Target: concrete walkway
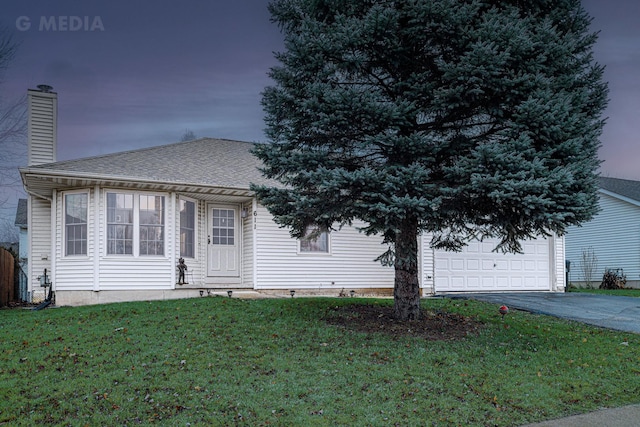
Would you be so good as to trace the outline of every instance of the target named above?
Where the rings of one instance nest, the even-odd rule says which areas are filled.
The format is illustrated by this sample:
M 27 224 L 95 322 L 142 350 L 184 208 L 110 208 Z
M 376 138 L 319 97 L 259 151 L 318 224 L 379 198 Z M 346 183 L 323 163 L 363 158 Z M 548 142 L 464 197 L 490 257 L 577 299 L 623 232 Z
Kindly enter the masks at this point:
M 449 297 L 456 298 L 473 299 L 496 304 L 506 305 L 510 308 L 567 319 L 605 328 L 627 332 L 640 333 L 640 298 L 576 293 L 535 293 L 486 293 L 460 294 Z M 523 427 L 640 427 L 640 405 L 631 405 L 618 408 L 606 409 L 584 414 L 527 425 Z
M 611 409 L 607 409 L 579 415 L 527 425 L 522 427 L 638 427 L 640 424 L 640 405 L 632 405 L 623 407 Z
M 539 314 L 543 314 L 576 321 L 605 328 L 640 334 L 640 298 L 606 295 L 598 295 L 582 293 L 571 293 L 523 292 L 525 293 L 469 293 L 452 295 L 448 297 L 455 298 L 473 299 L 507 306 L 512 309 L 517 309 Z M 640 426 L 640 419 L 637 424 Z

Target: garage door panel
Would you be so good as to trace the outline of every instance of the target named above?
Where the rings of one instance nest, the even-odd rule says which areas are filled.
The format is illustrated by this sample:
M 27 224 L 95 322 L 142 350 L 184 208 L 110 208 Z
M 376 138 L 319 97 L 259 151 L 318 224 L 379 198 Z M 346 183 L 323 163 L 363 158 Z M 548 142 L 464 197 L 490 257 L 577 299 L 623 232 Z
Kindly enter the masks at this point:
M 471 242 L 466 248 L 465 252 L 470 253 L 478 253 L 479 251 L 480 246 L 479 242 Z
M 465 264 L 464 259 L 454 259 L 450 260 L 451 269 L 454 271 L 464 271 L 465 269 Z
M 499 271 L 508 271 L 510 270 L 509 265 L 509 261 L 506 259 L 497 259 L 495 262 L 495 269 Z
M 482 270 L 485 271 L 492 271 L 494 268 L 494 261 L 492 260 L 483 259 L 482 262 Z
M 493 252 L 498 242 L 493 239 L 473 243 L 459 253 L 435 250 L 435 288 L 437 292 L 511 290 L 550 290 L 550 263 L 549 242 L 545 239 L 540 239 L 523 243 L 523 254 L 505 254 Z

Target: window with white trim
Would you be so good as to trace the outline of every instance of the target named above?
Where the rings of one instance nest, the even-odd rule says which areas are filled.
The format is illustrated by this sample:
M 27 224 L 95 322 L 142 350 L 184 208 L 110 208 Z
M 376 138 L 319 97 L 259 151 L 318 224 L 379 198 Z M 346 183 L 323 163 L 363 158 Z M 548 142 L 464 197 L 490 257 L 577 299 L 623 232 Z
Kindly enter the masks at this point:
M 305 234 L 300 240 L 299 238 L 300 246 L 300 253 L 329 253 L 329 237 L 327 231 L 320 231 L 315 227 L 307 227 Z
M 133 194 L 107 193 L 107 254 L 121 254 L 133 255 Z
M 213 208 L 212 237 L 212 243 L 215 245 L 235 245 L 235 209 L 225 209 Z
M 181 199 L 179 200 L 180 214 L 180 257 L 194 258 L 195 250 L 195 202 L 187 200 Z
M 164 232 L 165 214 L 164 197 L 155 195 L 139 195 L 139 251 L 140 255 L 164 255 Z
M 88 193 L 73 193 L 64 195 L 65 247 L 65 256 L 83 255 L 87 255 L 87 238 L 88 198 Z
M 107 192 L 107 254 L 112 255 L 152 256 L 165 255 L 165 197 L 151 194 L 140 194 Z

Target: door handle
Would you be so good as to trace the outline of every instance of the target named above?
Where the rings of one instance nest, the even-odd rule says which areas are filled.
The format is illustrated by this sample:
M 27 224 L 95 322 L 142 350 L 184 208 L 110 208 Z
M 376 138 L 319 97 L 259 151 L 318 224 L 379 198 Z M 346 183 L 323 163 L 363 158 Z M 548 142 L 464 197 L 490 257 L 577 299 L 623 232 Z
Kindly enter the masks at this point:
M 210 234 L 208 237 L 208 244 L 211 244 Z

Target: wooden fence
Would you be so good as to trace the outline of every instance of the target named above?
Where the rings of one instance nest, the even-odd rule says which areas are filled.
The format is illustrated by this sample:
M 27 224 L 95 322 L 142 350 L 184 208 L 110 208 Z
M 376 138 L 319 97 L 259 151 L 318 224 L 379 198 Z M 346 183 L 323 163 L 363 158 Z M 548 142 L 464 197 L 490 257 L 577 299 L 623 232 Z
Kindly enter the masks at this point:
M 0 307 L 4 307 L 15 300 L 15 292 L 14 273 L 15 263 L 14 256 L 7 250 L 3 248 L 0 248 Z

